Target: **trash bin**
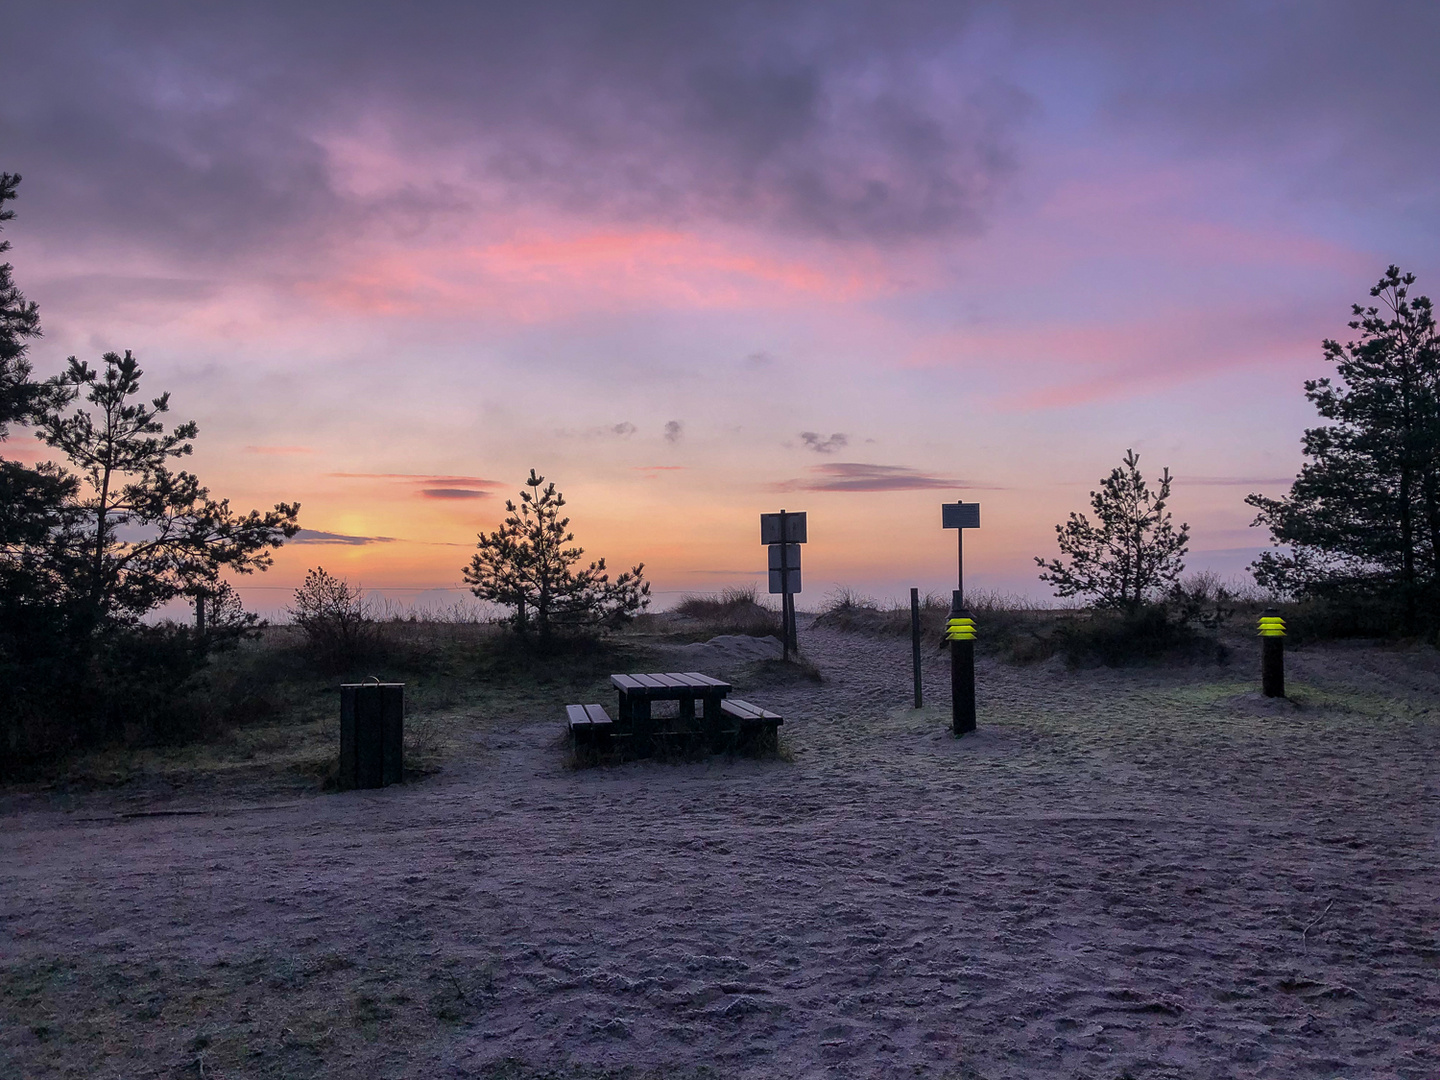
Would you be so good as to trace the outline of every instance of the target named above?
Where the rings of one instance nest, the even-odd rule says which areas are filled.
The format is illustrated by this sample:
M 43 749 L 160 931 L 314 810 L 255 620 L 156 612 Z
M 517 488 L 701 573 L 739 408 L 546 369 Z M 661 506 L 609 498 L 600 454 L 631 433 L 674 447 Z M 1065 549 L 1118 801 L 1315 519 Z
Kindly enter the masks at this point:
M 341 684 L 341 725 L 338 787 L 342 790 L 357 788 L 377 788 L 403 780 L 403 683 L 382 683 L 375 681 L 359 684 Z

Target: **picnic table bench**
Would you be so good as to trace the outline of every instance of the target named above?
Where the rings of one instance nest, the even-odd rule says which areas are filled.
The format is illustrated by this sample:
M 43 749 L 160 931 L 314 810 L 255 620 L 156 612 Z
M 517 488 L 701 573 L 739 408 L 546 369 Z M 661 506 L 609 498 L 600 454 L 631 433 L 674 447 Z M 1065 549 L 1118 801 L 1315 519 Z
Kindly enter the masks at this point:
M 606 744 L 613 729 L 613 721 L 600 704 L 567 705 L 567 716 L 569 728 L 576 746 L 585 745 L 600 747 Z
M 714 750 L 735 747 L 765 732 L 773 733 L 784 720 L 777 714 L 728 696 L 732 688 L 731 683 L 697 672 L 613 674 L 610 682 L 617 692 L 617 714 L 613 720 L 600 705 L 567 706 L 570 730 L 576 744 L 603 745 L 613 738 L 624 740 L 640 753 L 648 753 L 657 741 L 699 737 L 706 739 Z M 655 701 L 677 701 L 676 717 L 656 717 L 652 706 Z

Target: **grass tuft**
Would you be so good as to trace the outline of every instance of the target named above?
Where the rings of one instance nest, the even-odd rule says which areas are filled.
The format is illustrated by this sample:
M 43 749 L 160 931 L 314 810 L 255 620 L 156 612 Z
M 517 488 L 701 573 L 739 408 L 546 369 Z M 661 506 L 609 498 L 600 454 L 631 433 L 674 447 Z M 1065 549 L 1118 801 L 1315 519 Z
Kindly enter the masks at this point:
M 761 601 L 757 586 L 725 588 L 719 595 L 707 594 L 687 594 L 674 609 L 674 613 L 695 624 L 694 628 L 708 635 L 736 634 L 758 637 L 781 635 L 781 621 L 779 612 L 764 605 Z

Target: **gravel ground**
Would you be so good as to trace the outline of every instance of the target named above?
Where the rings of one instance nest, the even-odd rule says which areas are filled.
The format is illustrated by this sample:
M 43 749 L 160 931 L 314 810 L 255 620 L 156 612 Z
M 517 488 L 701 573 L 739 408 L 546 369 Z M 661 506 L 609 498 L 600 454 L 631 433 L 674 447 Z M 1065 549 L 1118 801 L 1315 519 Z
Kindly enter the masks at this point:
M 909 643 L 812 629 L 803 638 L 824 682 L 749 673 L 743 696 L 782 713 L 792 758 L 566 769 L 558 717 L 486 717 L 472 754 L 419 784 L 322 797 L 181 796 L 154 802 L 101 794 L 62 806 L 31 798 L 0 803 L 1 1073 L 6 1076 L 596 1076 L 609 1069 L 724 1077 L 1440 1077 L 1440 754 L 1440 671 L 1434 651 L 1315 646 L 1290 655 L 1291 703 L 1259 699 L 1244 638 L 1234 667 L 1070 673 L 1058 666 L 980 665 L 980 732 L 952 739 L 946 708 L 909 709 Z M 949 670 L 940 654 L 927 658 L 927 695 L 944 704 Z

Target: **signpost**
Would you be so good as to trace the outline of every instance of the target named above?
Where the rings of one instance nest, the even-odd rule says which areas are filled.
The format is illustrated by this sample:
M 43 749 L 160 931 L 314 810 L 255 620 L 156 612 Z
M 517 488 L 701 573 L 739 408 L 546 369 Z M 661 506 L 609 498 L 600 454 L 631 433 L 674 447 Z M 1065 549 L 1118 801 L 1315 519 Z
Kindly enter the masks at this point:
M 795 618 L 794 594 L 801 591 L 800 545 L 807 542 L 807 520 L 805 512 L 788 512 L 782 509 L 779 513 L 760 514 L 762 544 L 768 545 L 769 593 L 782 595 L 782 631 L 784 659 L 788 661 L 792 651 L 798 651 Z
M 958 502 L 953 504 L 942 504 L 942 528 L 956 528 L 958 539 L 957 570 L 957 589 L 953 592 L 946 633 L 951 646 L 952 678 L 952 730 L 958 736 L 976 730 L 974 659 L 974 643 L 977 636 L 973 619 L 964 602 L 963 585 L 963 536 L 965 528 L 978 528 L 980 524 L 980 504 Z

